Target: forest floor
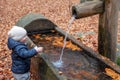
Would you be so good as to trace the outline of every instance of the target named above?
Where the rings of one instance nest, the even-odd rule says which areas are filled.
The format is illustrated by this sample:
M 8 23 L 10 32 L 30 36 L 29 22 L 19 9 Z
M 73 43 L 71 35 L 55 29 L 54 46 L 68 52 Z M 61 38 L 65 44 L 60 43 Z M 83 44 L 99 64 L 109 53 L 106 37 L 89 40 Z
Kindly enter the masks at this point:
M 80 3 L 79 0 L 0 0 L 0 80 L 13 80 L 12 74 L 10 69 L 11 67 L 11 58 L 10 56 L 11 52 L 7 47 L 7 38 L 8 38 L 7 34 L 11 27 L 14 26 L 17 21 L 23 16 L 29 13 L 38 13 L 42 14 L 50 20 L 56 24 L 56 25 L 64 30 L 66 30 L 69 21 L 71 17 L 71 6 Z M 87 46 L 91 48 L 95 51 L 97 51 L 98 44 L 97 40 L 98 34 L 98 15 L 94 15 L 96 16 L 93 16 L 76 20 L 73 23 L 70 29 L 70 34 L 77 38 L 81 37 L 81 41 Z M 120 42 L 120 28 L 119 26 L 118 38 L 118 42 Z M 119 18 L 118 22 L 120 27 L 120 12 L 119 14 Z M 87 36 L 86 34 L 87 32 Z

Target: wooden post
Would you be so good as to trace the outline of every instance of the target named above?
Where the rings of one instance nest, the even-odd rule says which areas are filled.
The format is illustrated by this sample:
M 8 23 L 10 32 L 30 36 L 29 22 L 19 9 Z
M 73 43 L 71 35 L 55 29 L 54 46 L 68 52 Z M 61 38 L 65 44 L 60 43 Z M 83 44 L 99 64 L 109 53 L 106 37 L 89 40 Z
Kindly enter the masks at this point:
M 118 20 L 119 4 L 120 0 L 104 0 L 104 12 L 100 14 L 99 19 L 99 27 L 98 42 L 98 49 L 100 54 L 102 54 L 102 55 L 107 57 L 114 62 L 116 61 L 116 51 L 117 37 L 118 21 Z

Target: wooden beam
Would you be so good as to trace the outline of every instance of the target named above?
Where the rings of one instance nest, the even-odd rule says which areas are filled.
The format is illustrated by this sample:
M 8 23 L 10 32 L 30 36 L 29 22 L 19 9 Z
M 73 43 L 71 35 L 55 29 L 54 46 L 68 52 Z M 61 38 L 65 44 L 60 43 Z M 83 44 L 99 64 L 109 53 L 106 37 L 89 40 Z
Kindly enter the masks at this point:
M 77 19 L 90 16 L 96 14 L 102 13 L 103 11 L 103 1 L 86 1 L 86 2 L 76 5 L 75 4 L 72 8 L 72 15 L 76 15 L 76 19 Z
M 100 14 L 99 19 L 99 27 L 98 42 L 98 47 L 99 53 L 103 55 L 104 56 L 108 57 L 109 58 L 114 62 L 116 61 L 116 52 L 117 36 L 118 22 L 118 18 L 119 4 L 120 0 L 104 0 L 104 10 L 105 10 L 104 12 Z
M 88 1 L 94 1 L 92 0 L 80 0 L 80 4 L 81 3 Z

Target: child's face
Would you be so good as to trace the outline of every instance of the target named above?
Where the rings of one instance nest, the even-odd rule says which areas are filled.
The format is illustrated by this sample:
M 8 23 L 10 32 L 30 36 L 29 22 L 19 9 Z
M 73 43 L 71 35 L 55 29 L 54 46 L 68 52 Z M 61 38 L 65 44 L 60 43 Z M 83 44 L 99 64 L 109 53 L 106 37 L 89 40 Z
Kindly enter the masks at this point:
M 19 41 L 25 43 L 27 39 L 27 36 L 24 37 Z

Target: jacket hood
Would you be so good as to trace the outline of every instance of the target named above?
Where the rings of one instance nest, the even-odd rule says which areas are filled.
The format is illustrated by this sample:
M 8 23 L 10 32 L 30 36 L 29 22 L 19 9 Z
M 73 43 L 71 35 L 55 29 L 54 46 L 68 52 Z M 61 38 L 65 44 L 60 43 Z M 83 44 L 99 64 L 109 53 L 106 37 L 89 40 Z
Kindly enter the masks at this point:
M 8 38 L 8 43 L 7 44 L 9 49 L 12 49 L 18 45 L 22 44 L 24 43 L 18 42 L 16 41 L 11 38 Z

